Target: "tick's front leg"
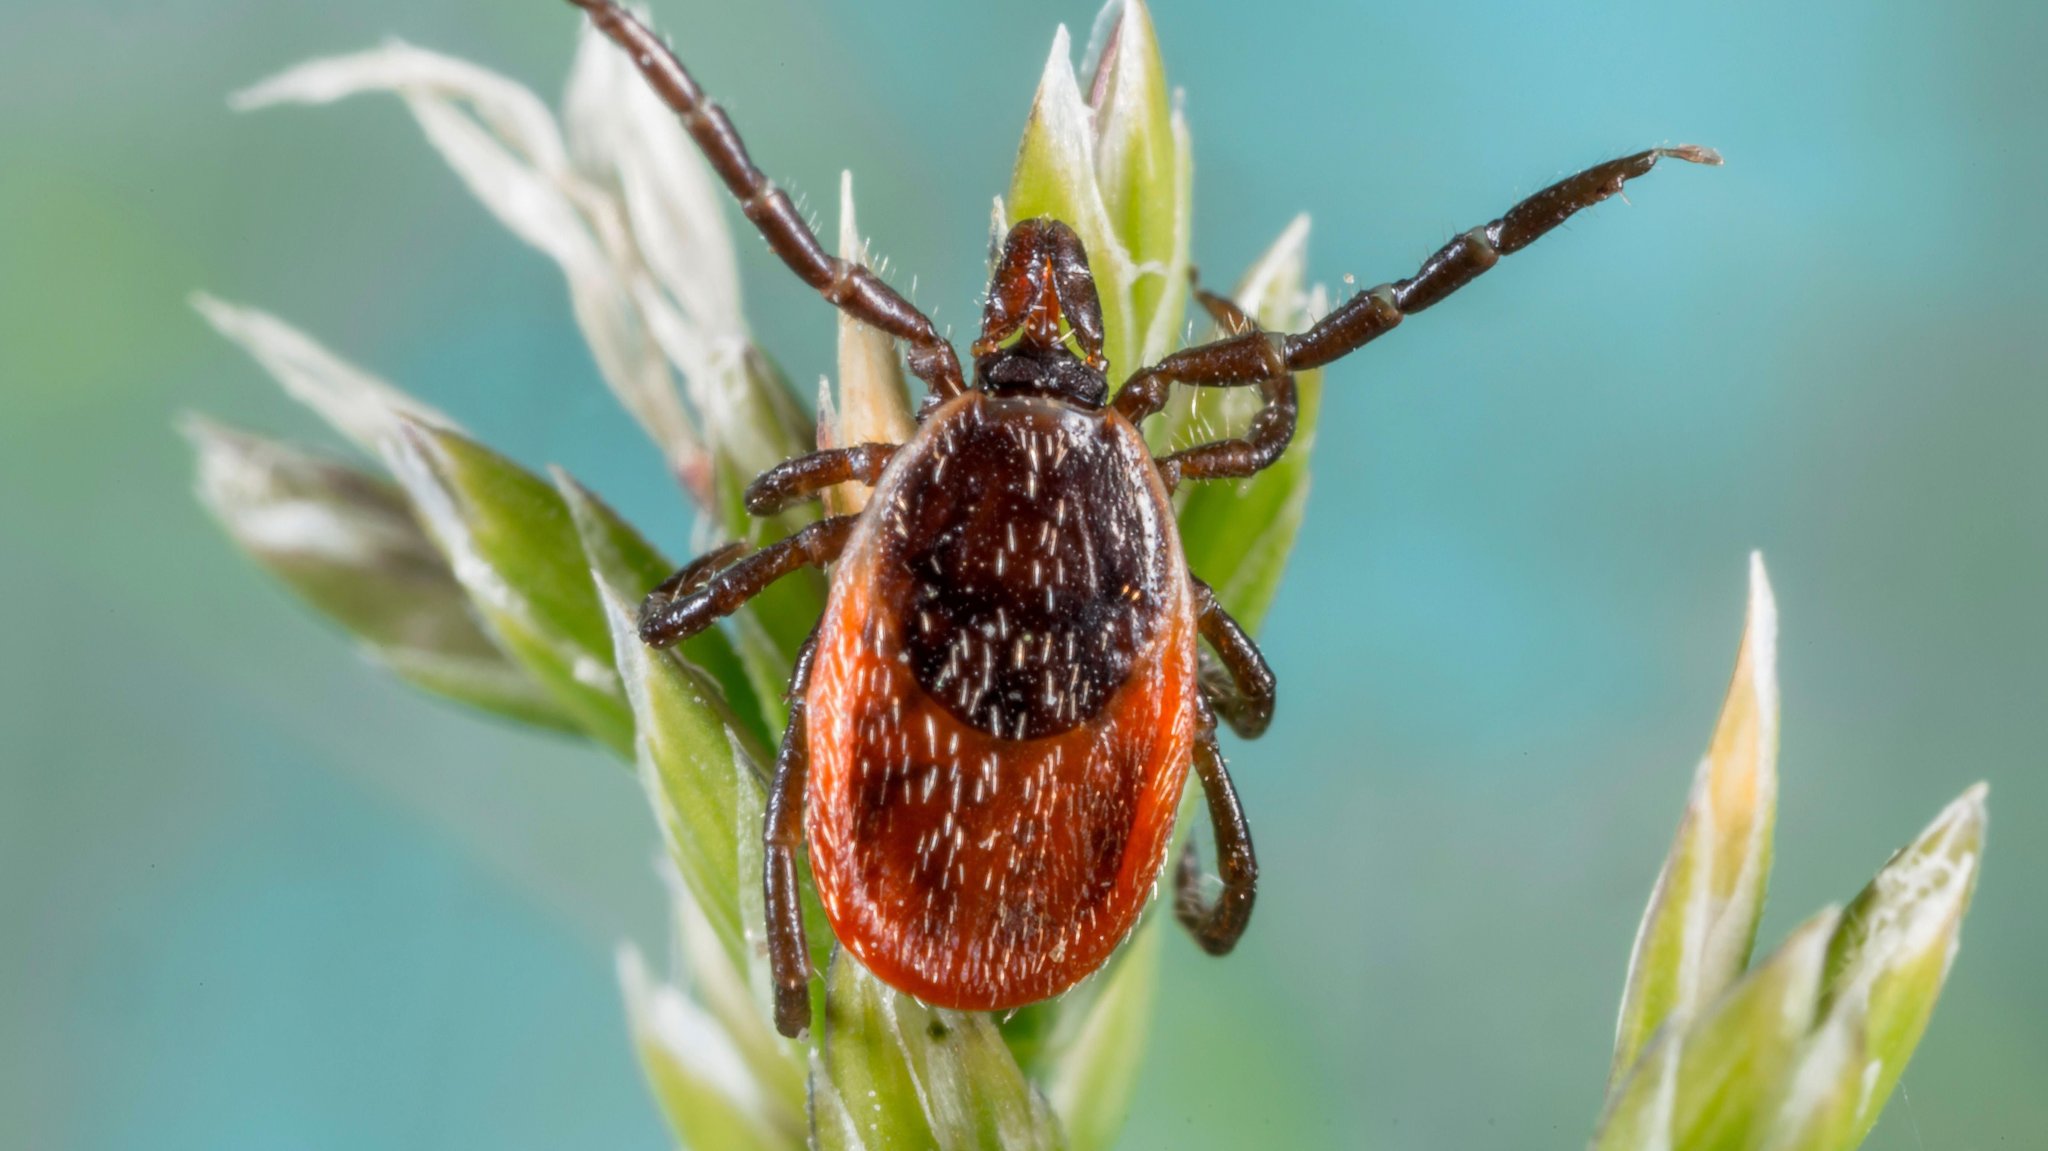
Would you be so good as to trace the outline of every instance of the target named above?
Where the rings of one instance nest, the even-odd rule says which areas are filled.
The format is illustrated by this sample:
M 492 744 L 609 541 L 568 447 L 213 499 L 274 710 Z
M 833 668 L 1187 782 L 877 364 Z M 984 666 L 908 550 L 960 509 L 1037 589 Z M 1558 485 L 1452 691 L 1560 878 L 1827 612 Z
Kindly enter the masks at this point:
M 690 577 L 699 584 L 686 594 L 662 594 L 659 590 L 644 602 L 638 620 L 639 635 L 650 646 L 665 647 L 685 640 L 738 609 L 778 579 L 804 566 L 822 566 L 837 558 L 851 536 L 859 516 L 848 515 L 821 520 L 769 546 L 738 560 L 707 579 L 701 571 Z M 687 583 L 693 569 L 684 569 L 669 583 Z
M 1116 410 L 1135 423 L 1159 411 L 1173 383 L 1201 386 L 1245 385 L 1322 366 L 1364 346 L 1412 315 L 1434 305 L 1497 264 L 1501 257 L 1522 249 L 1579 212 L 1621 192 L 1627 181 L 1645 175 L 1663 158 L 1718 166 L 1722 158 L 1710 148 L 1686 146 L 1655 148 L 1600 164 L 1551 185 L 1510 208 L 1502 217 L 1461 234 L 1429 258 L 1411 277 L 1364 291 L 1339 306 L 1305 332 L 1287 336 L 1252 329 L 1177 352 L 1132 375 L 1114 399 Z
M 843 448 L 827 449 L 783 462 L 758 476 L 746 489 L 743 499 L 748 511 L 755 516 L 766 516 L 841 483 L 854 482 L 873 487 L 901 444 L 863 443 Z

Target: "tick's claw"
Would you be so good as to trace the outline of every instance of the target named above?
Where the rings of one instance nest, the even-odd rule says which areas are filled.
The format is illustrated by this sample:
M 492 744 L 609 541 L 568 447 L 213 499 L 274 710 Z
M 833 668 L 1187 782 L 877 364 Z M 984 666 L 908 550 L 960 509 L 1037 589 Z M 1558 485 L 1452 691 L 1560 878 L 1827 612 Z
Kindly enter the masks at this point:
M 776 1023 L 778 1031 L 787 1038 L 802 1039 L 808 1031 L 811 1020 L 810 1002 L 807 984 L 793 987 L 781 986 L 776 989 L 775 1002 Z

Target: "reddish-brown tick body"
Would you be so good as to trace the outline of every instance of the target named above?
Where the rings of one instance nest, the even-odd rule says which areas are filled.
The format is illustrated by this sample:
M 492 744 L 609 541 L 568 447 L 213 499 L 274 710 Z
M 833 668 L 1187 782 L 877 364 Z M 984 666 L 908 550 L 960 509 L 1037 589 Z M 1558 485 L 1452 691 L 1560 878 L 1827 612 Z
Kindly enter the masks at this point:
M 808 690 L 807 840 L 818 892 L 839 940 L 882 979 L 935 1005 L 990 1010 L 1019 1006 L 1061 993 L 1098 967 L 1133 926 L 1161 870 L 1197 727 L 1195 633 L 1190 587 L 1166 492 L 1137 431 L 1113 409 L 1084 410 L 1059 399 L 972 392 L 938 407 L 886 470 L 836 569 Z

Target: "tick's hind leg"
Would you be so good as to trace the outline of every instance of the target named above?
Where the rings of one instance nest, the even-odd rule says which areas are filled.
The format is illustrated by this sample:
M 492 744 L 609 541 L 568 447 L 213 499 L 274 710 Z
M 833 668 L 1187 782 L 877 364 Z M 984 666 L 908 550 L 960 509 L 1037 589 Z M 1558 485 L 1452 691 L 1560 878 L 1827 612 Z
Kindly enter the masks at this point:
M 829 255 L 796 210 L 787 193 L 775 187 L 755 165 L 724 111 L 706 96 L 667 46 L 614 0 L 570 0 L 588 13 L 595 26 L 624 50 L 660 98 L 676 113 L 682 124 L 777 256 L 808 284 L 848 315 L 906 342 L 909 369 L 941 399 L 957 395 L 966 388 L 956 353 L 926 315 L 864 266 Z
M 739 545 L 731 545 L 683 569 L 642 602 L 637 628 L 643 641 L 655 647 L 670 646 L 700 632 L 720 618 L 731 614 L 778 579 L 804 566 L 822 566 L 838 558 L 859 519 L 851 515 L 823 519 L 769 546 L 737 560 L 714 575 L 706 574 L 714 562 L 734 555 Z
M 810 1024 L 809 961 L 797 876 L 796 854 L 804 842 L 803 806 L 809 763 L 807 736 L 807 692 L 814 663 L 817 634 L 815 629 L 799 650 L 793 668 L 789 716 L 779 751 L 764 823 L 764 887 L 768 946 L 777 1028 L 785 1037 L 799 1038 Z
M 1175 915 L 1204 951 L 1219 956 L 1230 953 L 1250 921 L 1256 893 L 1257 865 L 1249 829 L 1216 738 L 1213 721 L 1204 706 L 1201 727 L 1194 744 L 1194 767 L 1205 795 L 1215 840 L 1222 891 L 1212 903 L 1203 897 L 1200 858 L 1192 840 L 1184 847 L 1175 876 Z
M 1254 740 L 1264 733 L 1272 717 L 1276 700 L 1277 680 L 1255 643 L 1221 605 L 1210 586 L 1198 578 L 1192 579 L 1198 630 L 1219 656 L 1220 668 L 1205 661 L 1201 681 L 1204 695 L 1239 737 Z

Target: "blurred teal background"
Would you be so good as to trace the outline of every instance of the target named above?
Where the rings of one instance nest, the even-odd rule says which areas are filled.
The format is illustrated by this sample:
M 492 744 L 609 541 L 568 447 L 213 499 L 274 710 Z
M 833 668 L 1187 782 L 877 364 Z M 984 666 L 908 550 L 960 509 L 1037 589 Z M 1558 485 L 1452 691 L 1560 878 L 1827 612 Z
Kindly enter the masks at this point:
M 1871 1147 L 1959 1149 L 2048 1145 L 2048 844 L 2042 750 L 2048 743 L 2048 352 L 2043 351 L 2048 13 L 2040 4 L 1386 5 L 1297 0 L 1263 9 L 1157 0 L 1159 34 L 1195 133 L 1197 261 L 1226 281 L 1299 209 L 1313 213 L 1312 275 L 1377 283 L 1565 171 L 1655 142 L 1700 141 L 1726 152 L 1724 170 L 1665 168 L 1331 374 L 1310 523 L 1264 640 L 1284 683 L 1274 734 L 1233 754 L 1265 863 L 1259 919 L 1236 958 L 1214 963 L 1177 938 L 1128 1146 L 1581 1147 L 1598 1105 L 1627 947 L 1733 664 L 1749 548 L 1765 550 L 1783 610 L 1783 800 L 1766 944 L 1824 901 L 1840 900 L 1969 781 L 1991 779 L 1994 847 L 1944 1004 Z M 599 386 L 553 268 L 484 215 L 389 98 L 234 116 L 224 95 L 289 63 L 398 36 L 506 71 L 553 99 L 566 75 L 577 17 L 551 0 L 278 5 L 238 0 L 12 0 L 0 9 L 0 1007 L 0 1146 L 27 1148 L 660 1148 L 665 1140 L 626 1043 L 610 958 L 617 939 L 662 940 L 653 828 L 627 775 L 596 752 L 480 720 L 397 687 L 237 555 L 189 496 L 190 462 L 170 424 L 185 409 L 325 443 L 317 426 L 185 305 L 197 287 L 270 309 L 448 411 L 527 463 L 562 462 L 680 552 L 689 526 L 650 449 Z M 967 328 L 981 285 L 989 197 L 999 190 L 1056 20 L 1086 31 L 1091 5 L 657 1 L 655 14 L 773 171 L 827 207 L 841 166 L 856 172 L 863 225 L 941 321 Z M 750 315 L 794 379 L 830 370 L 832 316 L 745 240 Z

